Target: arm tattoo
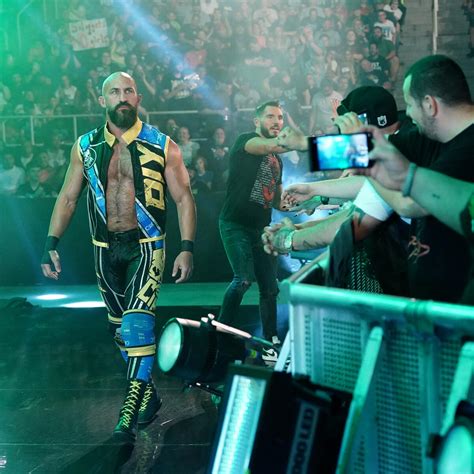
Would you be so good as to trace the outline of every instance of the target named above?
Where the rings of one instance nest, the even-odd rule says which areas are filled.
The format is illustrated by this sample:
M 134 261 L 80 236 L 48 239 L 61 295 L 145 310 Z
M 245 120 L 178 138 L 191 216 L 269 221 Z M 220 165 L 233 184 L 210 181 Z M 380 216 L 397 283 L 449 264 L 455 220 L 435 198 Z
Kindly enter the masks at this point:
M 304 240 L 302 243 L 302 250 L 310 250 L 318 248 L 322 245 L 321 244 L 316 238 L 313 242 L 309 242 L 308 240 Z

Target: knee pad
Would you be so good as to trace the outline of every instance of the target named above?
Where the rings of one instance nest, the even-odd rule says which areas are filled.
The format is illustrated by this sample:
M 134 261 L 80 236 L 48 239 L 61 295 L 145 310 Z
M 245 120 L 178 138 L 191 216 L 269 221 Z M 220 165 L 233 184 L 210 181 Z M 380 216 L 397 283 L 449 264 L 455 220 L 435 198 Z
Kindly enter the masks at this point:
M 154 329 L 155 325 L 155 317 L 153 312 L 145 310 L 127 310 L 123 315 L 120 335 L 125 347 L 124 348 L 130 357 L 141 357 L 155 354 L 156 350 Z
M 119 317 L 112 315 L 109 312 L 108 317 L 108 327 L 109 331 L 112 336 L 115 336 L 118 329 L 120 329 L 122 322 L 122 316 Z

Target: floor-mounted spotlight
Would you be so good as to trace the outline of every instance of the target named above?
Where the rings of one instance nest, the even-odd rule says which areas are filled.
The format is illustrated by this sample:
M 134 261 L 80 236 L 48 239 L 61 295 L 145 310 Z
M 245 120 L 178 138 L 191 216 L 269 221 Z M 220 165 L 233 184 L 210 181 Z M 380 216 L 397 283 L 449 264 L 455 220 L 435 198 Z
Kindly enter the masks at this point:
M 236 361 L 247 362 L 249 358 L 255 358 L 262 347 L 273 347 L 270 342 L 257 338 L 246 332 L 223 324 L 215 320 L 213 315 L 209 315 L 199 321 L 177 318 L 169 320 L 163 327 L 158 340 L 157 358 L 159 368 L 166 374 L 179 377 L 189 383 L 211 383 L 224 381 L 229 364 Z
M 231 365 L 228 372 L 220 419 L 214 443 L 207 474 L 227 474 L 258 473 L 286 474 L 290 473 L 311 474 L 331 474 L 335 472 L 344 429 L 352 394 L 313 384 L 306 378 L 293 377 L 287 373 L 242 365 Z
M 438 474 L 472 474 L 474 471 L 474 405 L 466 401 L 461 401 L 457 408 L 454 422 L 444 436 L 435 438 L 434 443 L 434 449 L 432 454 L 435 459 L 435 472 Z

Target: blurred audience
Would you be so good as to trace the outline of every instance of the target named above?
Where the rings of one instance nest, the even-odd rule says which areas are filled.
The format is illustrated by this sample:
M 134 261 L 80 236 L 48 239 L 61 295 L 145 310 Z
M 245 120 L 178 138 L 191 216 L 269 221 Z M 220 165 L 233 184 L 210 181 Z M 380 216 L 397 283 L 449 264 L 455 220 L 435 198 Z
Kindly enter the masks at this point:
M 207 169 L 207 161 L 205 157 L 201 155 L 197 155 L 195 160 L 194 167 L 196 171 L 195 180 L 204 183 L 209 190 L 213 189 L 212 188 L 213 178 L 213 172 Z
M 25 182 L 25 170 L 16 164 L 14 154 L 10 152 L 4 152 L 3 156 L 0 157 L 0 195 L 12 195 L 16 194 L 21 185 Z
M 177 143 L 182 151 L 183 161 L 187 169 L 192 168 L 192 164 L 195 158 L 200 147 L 199 143 L 191 140 L 191 136 L 188 127 L 180 127 L 178 131 L 177 138 Z
M 359 84 L 379 84 L 390 90 L 396 81 L 400 64 L 398 53 L 400 33 L 406 13 L 404 2 L 395 0 L 380 2 L 368 0 L 317 0 L 309 2 L 276 0 L 241 1 L 201 0 L 166 2 L 155 0 L 136 0 L 132 5 L 145 13 L 143 18 L 134 15 L 131 7 L 124 8 L 121 0 L 84 0 L 80 2 L 58 2 L 57 19 L 47 18 L 44 29 L 33 38 L 22 56 L 7 50 L 1 60 L 3 73 L 0 82 L 0 116 L 45 116 L 34 120 L 35 132 L 31 144 L 24 143 L 27 131 L 8 121 L 4 129 L 8 132 L 8 145 L 22 145 L 16 157 L 21 168 L 27 169 L 38 155 L 40 181 L 55 181 L 46 187 L 54 192 L 68 158 L 62 147 L 62 140 L 69 147 L 74 131 L 64 132 L 61 116 L 67 114 L 101 114 L 102 110 L 97 102 L 104 78 L 114 71 L 125 70 L 135 77 L 143 96 L 141 113 L 161 113 L 150 117 L 179 144 L 188 169 L 193 169 L 199 151 L 213 176 L 211 188 L 216 191 L 224 190 L 228 169 L 228 150 L 225 133 L 239 134 L 241 125 L 249 123 L 243 110 L 253 109 L 260 101 L 275 99 L 283 100 L 285 109 L 305 132 L 328 132 L 339 101 Z M 103 19 L 107 25 L 106 35 L 97 46 L 78 47 L 69 27 L 72 22 Z M 197 110 L 202 115 L 178 114 L 162 115 L 167 111 Z M 87 119 L 78 119 L 79 132 L 89 126 Z M 111 15 L 115 7 L 121 7 L 121 15 Z M 36 145 L 44 143 L 41 159 Z M 470 12 L 471 2 L 466 1 L 466 13 Z
M 40 175 L 41 169 L 39 163 L 33 162 L 28 165 L 26 170 L 25 183 L 18 187 L 16 195 L 20 197 L 31 198 L 49 197 L 53 195 L 47 190 L 47 187 L 40 182 Z
M 218 191 L 225 191 L 228 177 L 229 159 L 229 147 L 227 143 L 225 129 L 219 127 L 214 130 L 211 138 L 207 144 L 207 148 L 203 150 L 208 159 L 209 168 L 213 175 L 212 189 Z

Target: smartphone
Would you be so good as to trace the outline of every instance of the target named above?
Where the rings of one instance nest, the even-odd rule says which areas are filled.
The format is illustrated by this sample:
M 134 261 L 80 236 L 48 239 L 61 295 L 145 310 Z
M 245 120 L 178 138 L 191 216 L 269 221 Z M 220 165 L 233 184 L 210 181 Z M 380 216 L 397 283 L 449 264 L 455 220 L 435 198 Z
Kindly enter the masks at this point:
M 365 125 L 368 125 L 368 120 L 367 113 L 360 113 L 362 114 L 358 114 L 358 117 L 361 122 Z
M 308 147 L 310 158 L 310 167 L 311 171 L 341 170 L 352 168 L 367 168 L 373 165 L 372 160 L 369 160 L 369 153 L 372 148 L 372 135 L 369 133 L 364 133 L 344 134 L 337 134 L 325 135 L 314 137 L 309 137 Z

